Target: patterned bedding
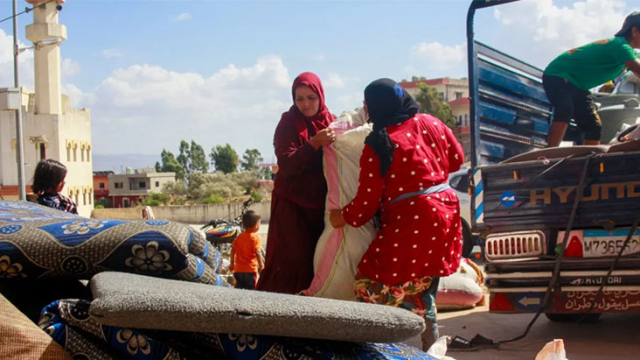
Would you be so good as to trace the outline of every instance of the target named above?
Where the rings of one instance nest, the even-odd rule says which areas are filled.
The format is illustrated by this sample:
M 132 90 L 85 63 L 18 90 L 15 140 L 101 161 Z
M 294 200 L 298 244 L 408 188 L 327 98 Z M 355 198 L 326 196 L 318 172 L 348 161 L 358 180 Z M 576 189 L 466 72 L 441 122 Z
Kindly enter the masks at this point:
M 22 286 L 14 280 L 65 278 L 90 279 L 94 274 L 104 271 L 118 271 L 225 286 L 229 286 L 217 273 L 222 262 L 218 252 L 209 246 L 204 236 L 185 225 L 159 220 L 122 221 L 89 219 L 30 203 L 0 201 L 0 281 Z M 100 324 L 89 316 L 90 300 L 64 299 L 53 302 L 42 311 L 39 325 L 75 359 L 259 359 L 264 360 L 289 359 L 435 359 L 415 348 L 402 344 L 357 343 L 236 334 L 142 330 Z
M 435 358 L 413 347 L 403 344 L 369 343 L 359 343 L 236 334 L 201 333 L 146 330 L 109 326 L 99 324 L 89 316 L 90 302 L 79 300 L 61 300 L 51 304 L 44 309 L 39 325 L 75 359 L 152 359 L 156 360 L 201 359 L 278 360 L 345 359 L 395 359 L 430 360 Z
M 141 220 L 133 221 L 90 219 L 27 202 L 5 202 L 0 202 L 0 279 L 39 279 L 68 277 L 88 279 L 96 273 L 109 270 L 114 271 L 138 273 L 153 276 L 226 286 L 229 285 L 217 274 L 221 264 L 220 254 L 206 241 L 204 235 L 182 224 L 161 220 Z

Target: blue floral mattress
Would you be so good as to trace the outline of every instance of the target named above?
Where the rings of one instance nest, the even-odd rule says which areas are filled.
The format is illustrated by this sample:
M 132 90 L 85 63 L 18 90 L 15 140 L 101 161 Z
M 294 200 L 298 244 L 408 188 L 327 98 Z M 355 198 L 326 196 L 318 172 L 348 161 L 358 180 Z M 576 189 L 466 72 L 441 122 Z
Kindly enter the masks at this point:
M 218 274 L 221 263 L 221 256 L 206 240 L 205 236 L 186 225 L 162 220 L 137 220 L 133 221 L 90 219 L 32 203 L 0 201 L 0 279 L 38 279 L 67 277 L 90 279 L 92 275 L 106 270 L 136 273 L 159 277 L 177 279 L 209 284 L 229 286 Z
M 61 300 L 51 304 L 43 310 L 39 325 L 75 359 L 138 359 L 161 360 L 205 359 L 264 360 L 361 359 L 366 360 L 396 359 L 427 360 L 435 360 L 435 358 L 411 346 L 399 343 L 360 343 L 240 334 L 233 334 L 145 330 L 103 325 L 98 323 L 89 316 L 90 303 L 82 300 Z

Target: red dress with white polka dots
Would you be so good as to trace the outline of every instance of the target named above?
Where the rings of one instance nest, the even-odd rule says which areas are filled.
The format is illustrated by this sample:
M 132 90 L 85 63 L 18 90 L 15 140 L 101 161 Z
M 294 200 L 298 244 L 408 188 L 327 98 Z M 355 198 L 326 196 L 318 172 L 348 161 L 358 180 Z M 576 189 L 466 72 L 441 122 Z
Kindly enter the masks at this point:
M 449 173 L 458 170 L 464 161 L 462 148 L 449 128 L 437 118 L 426 114 L 417 114 L 414 118 L 386 128 L 395 148 L 392 163 L 384 177 L 380 175 L 380 160 L 371 147 L 365 145 L 360 161 L 359 187 L 356 196 L 350 204 L 343 208 L 342 213 L 348 226 L 358 227 L 368 222 L 381 207 L 382 227 L 370 245 L 358 266 L 361 274 L 377 282 L 390 285 L 402 283 L 426 276 L 446 276 L 456 271 L 460 262 L 462 243 L 459 202 L 454 190 L 450 189 L 429 194 L 414 196 L 392 203 L 393 200 L 404 194 L 415 192 L 447 182 Z

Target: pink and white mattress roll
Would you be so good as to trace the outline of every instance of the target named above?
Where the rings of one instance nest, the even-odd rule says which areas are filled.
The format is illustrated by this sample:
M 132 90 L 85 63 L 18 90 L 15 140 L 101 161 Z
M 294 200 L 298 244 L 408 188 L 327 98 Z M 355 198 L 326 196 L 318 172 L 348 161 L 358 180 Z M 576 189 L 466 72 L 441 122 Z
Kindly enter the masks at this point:
M 357 193 L 360 168 L 359 162 L 364 146 L 364 140 L 373 128 L 366 121 L 363 110 L 360 108 L 343 114 L 330 126 L 336 130 L 337 138 L 332 146 L 324 147 L 324 173 L 328 188 L 328 194 L 326 199 L 325 228 L 317 243 L 314 259 L 314 278 L 309 288 L 303 291 L 303 295 L 345 300 L 355 300 L 354 284 L 358 263 L 377 232 L 372 221 L 358 228 L 347 226 L 334 230 L 329 221 L 329 210 L 339 209 L 350 203 Z M 483 282 L 482 273 L 475 270 L 473 264 L 462 262 L 458 272 L 440 280 L 436 306 L 448 309 L 472 307 L 482 299 L 483 293 L 481 286 Z
M 360 108 L 343 114 L 330 126 L 336 130 L 337 138 L 332 146 L 324 147 L 324 172 L 328 188 L 328 193 L 326 201 L 325 228 L 317 244 L 314 259 L 314 268 L 315 276 L 309 288 L 303 292 L 305 295 L 344 300 L 355 300 L 354 285 L 354 280 L 357 270 L 358 263 L 374 237 L 376 232 L 372 221 L 358 228 L 346 226 L 339 229 L 334 229 L 329 222 L 329 210 L 343 208 L 355 197 L 358 187 L 358 178 L 360 170 L 359 162 L 364 146 L 365 137 L 372 131 L 372 126 L 367 124 L 363 110 Z

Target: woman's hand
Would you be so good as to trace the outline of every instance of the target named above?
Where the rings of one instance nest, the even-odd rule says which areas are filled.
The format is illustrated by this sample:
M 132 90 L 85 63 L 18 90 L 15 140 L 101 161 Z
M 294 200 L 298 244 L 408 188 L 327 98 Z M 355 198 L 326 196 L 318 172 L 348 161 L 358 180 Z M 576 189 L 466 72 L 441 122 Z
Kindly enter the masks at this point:
M 322 145 L 323 146 L 329 145 L 335 141 L 336 137 L 335 131 L 331 128 L 325 128 L 312 137 L 309 142 L 315 149 L 319 149 Z
M 330 221 L 331 225 L 335 228 L 339 228 L 344 226 L 345 224 L 346 226 L 346 222 L 343 217 L 340 209 L 336 209 L 338 210 L 331 210 L 330 213 Z

